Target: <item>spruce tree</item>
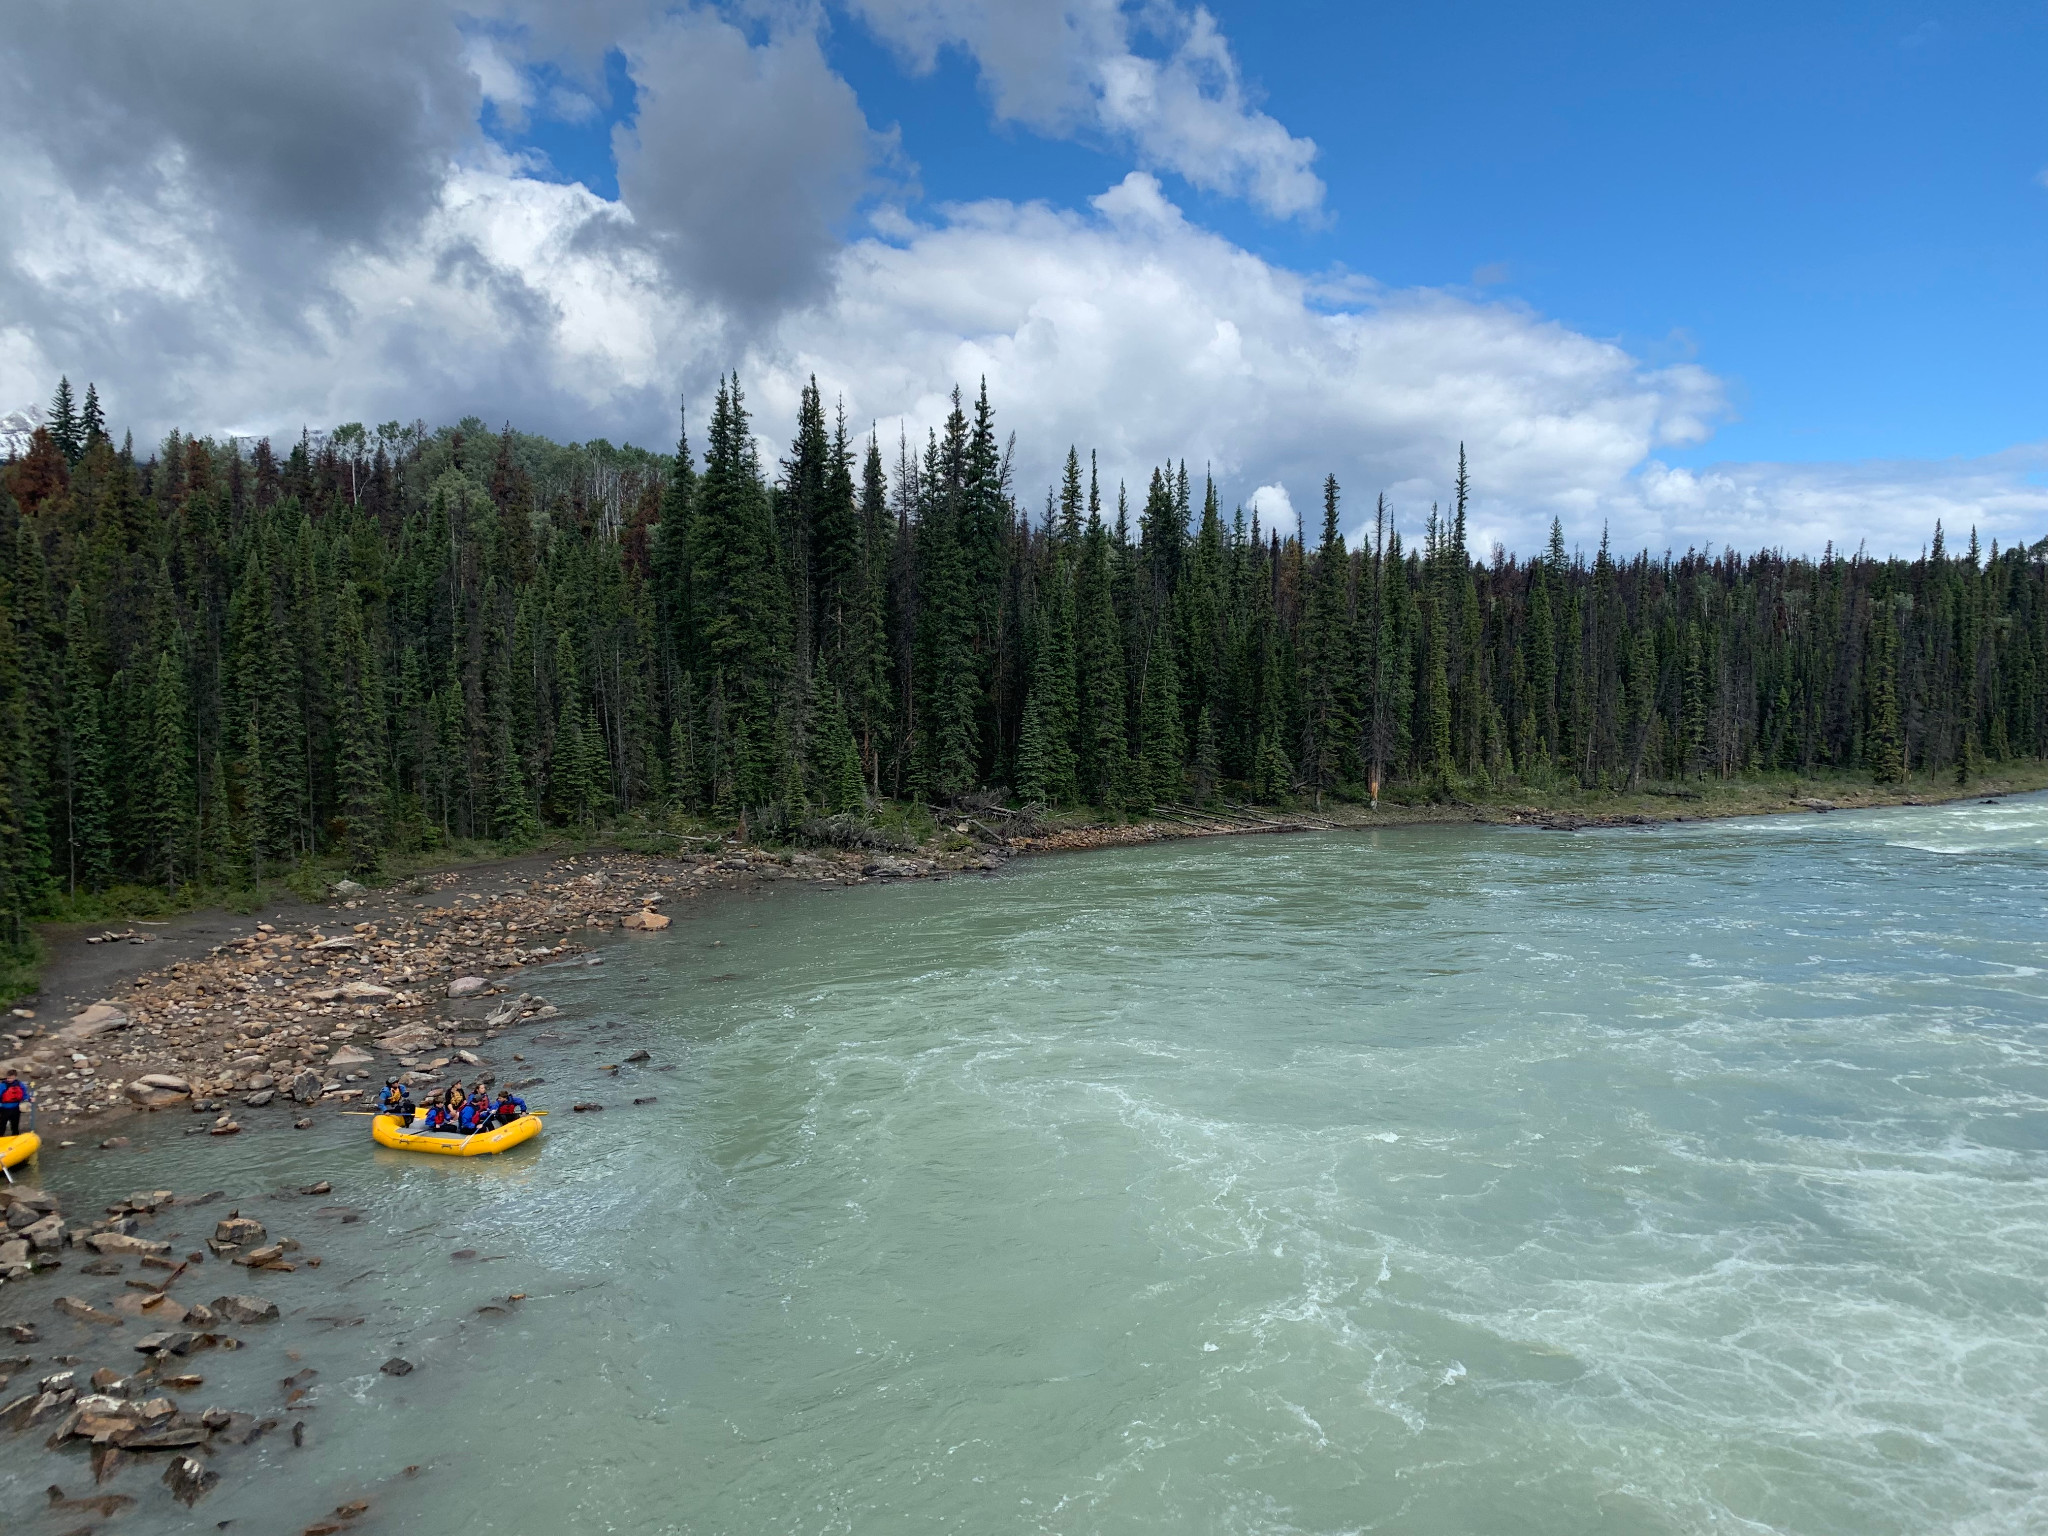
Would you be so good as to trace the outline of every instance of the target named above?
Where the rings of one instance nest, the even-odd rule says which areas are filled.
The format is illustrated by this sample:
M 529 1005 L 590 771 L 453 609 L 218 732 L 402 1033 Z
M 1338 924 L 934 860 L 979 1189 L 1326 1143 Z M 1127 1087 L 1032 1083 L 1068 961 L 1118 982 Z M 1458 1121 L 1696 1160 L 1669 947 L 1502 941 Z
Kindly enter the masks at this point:
M 148 761 L 144 785 L 149 875 L 172 892 L 193 877 L 195 821 L 193 767 L 189 737 L 189 703 L 183 668 L 173 647 L 168 645 L 157 655 L 149 696 Z
M 1333 474 L 1325 479 L 1322 534 L 1300 623 L 1299 659 L 1306 707 L 1300 764 L 1319 810 L 1323 793 L 1336 788 L 1344 777 L 1356 727 L 1350 691 L 1355 670 L 1349 591 L 1350 564 L 1339 522 L 1339 486 Z
M 107 438 L 104 413 L 96 391 L 96 385 L 89 381 L 79 419 L 79 429 L 81 437 L 81 453 Z
M 336 695 L 336 778 L 351 873 L 370 878 L 381 872 L 387 805 L 383 763 L 384 729 L 381 682 L 365 630 L 361 600 L 355 583 L 344 584 L 337 604 L 333 670 Z
M 61 379 L 52 399 L 48 423 L 49 435 L 68 466 L 75 468 L 83 455 L 86 444 L 85 431 L 78 416 L 68 376 Z
M 780 775 L 778 741 L 783 682 L 791 662 L 788 588 L 780 572 L 780 548 L 738 380 L 720 382 L 688 545 L 695 629 L 703 651 L 698 671 L 719 699 L 726 748 L 717 766 L 718 801 L 745 811 L 770 804 Z
M 1110 810 L 1122 806 L 1129 787 L 1125 666 L 1122 627 L 1115 607 L 1115 576 L 1111 567 L 1112 546 L 1098 512 L 1091 511 L 1075 581 L 1078 753 L 1079 794 L 1088 802 Z
M 1864 753 L 1874 779 L 1881 784 L 1896 784 L 1906 778 L 1906 765 L 1902 742 L 1900 705 L 1897 670 L 1898 634 L 1888 593 L 1875 602 L 1866 640 L 1866 669 L 1869 699 Z M 1692 649 L 1689 643 L 1688 670 L 1690 678 Z M 1966 773 L 1967 757 L 1957 760 Z
M 111 882 L 113 873 L 109 781 L 102 725 L 102 700 L 95 673 L 91 636 L 82 590 L 74 584 L 67 607 L 66 623 L 64 720 L 69 837 L 68 865 L 71 890 L 103 891 Z
M 811 756 L 808 780 L 816 804 L 827 815 L 858 812 L 866 808 L 865 780 L 858 750 L 837 690 L 828 684 L 822 688 L 815 708 L 810 744 Z
M 1140 751 L 1136 784 L 1141 788 L 1146 806 L 1179 801 L 1185 794 L 1186 745 L 1182 722 L 1178 667 L 1174 652 L 1171 627 L 1162 623 L 1156 632 L 1147 662 L 1140 697 L 1139 726 Z

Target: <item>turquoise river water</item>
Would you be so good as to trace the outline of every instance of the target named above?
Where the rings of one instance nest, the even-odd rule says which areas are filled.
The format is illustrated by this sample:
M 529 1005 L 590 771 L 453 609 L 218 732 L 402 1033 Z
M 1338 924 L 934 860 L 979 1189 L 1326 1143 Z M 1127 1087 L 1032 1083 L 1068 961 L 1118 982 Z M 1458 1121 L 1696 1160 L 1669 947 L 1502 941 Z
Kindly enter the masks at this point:
M 192 1516 L 147 1498 L 113 1530 L 272 1530 L 361 1494 L 391 1530 L 661 1533 L 1790 1533 L 1865 1536 L 2048 1531 L 2048 799 L 1579 834 L 1447 827 L 1191 842 L 1019 863 L 992 879 L 771 892 L 686 909 L 672 932 L 609 947 L 606 964 L 535 975 L 565 1014 L 537 1100 L 602 1099 L 606 1113 L 555 1117 L 540 1145 L 498 1160 L 427 1163 L 369 1149 L 356 1121 L 223 1143 L 165 1133 L 154 1153 L 79 1168 L 94 1194 L 330 1178 L 364 1216 L 345 1228 L 266 1209 L 274 1233 L 302 1225 L 325 1262 L 275 1292 L 334 1322 L 300 1353 L 318 1377 L 302 1451 L 275 1434 Z M 208 1358 L 208 1402 L 269 1395 L 295 1364 L 264 1342 Z M 29 1510 L 59 1461 L 19 1442 L 0 1495 Z M 397 1352 L 420 1366 L 396 1381 L 375 1366 Z M 501 1315 L 474 1310 L 513 1289 L 530 1297 Z M 601 1074 L 640 1045 L 654 1060 Z

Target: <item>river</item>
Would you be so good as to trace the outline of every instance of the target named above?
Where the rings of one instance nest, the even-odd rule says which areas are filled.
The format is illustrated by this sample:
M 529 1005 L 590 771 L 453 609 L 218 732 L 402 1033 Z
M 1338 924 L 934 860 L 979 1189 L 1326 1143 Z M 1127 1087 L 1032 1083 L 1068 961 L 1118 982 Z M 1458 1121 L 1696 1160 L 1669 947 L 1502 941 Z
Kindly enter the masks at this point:
M 285 1202 L 260 1213 L 324 1259 L 272 1291 L 321 1323 L 290 1360 L 265 1336 L 206 1359 L 207 1401 L 260 1407 L 294 1369 L 316 1368 L 303 1450 L 274 1433 L 231 1470 L 198 1515 L 266 1531 L 363 1495 L 382 1529 L 474 1532 L 907 1533 L 1993 1533 L 2048 1529 L 2048 797 L 2007 802 L 1572 834 L 1471 827 L 1197 841 L 1021 862 L 990 879 L 770 892 L 684 910 L 672 932 L 611 945 L 605 965 L 545 973 L 563 1041 L 532 1044 L 555 1115 L 541 1144 L 498 1160 L 428 1163 L 370 1149 L 360 1119 L 218 1143 L 157 1116 L 142 1153 L 67 1164 L 52 1184 L 100 1198 L 138 1187 L 269 1187 L 325 1177 L 364 1215 L 346 1227 Z M 21 1440 L 0 1489 L 15 1514 L 90 1474 Z M 184 1531 L 192 1520 L 148 1484 L 118 1531 Z M 375 1368 L 396 1353 L 419 1367 L 399 1380 Z

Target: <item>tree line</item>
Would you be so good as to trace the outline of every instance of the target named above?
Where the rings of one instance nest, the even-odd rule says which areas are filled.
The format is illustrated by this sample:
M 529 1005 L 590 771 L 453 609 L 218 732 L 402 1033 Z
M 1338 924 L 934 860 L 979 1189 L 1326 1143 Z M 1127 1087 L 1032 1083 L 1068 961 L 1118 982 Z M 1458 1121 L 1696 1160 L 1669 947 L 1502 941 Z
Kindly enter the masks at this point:
M 1442 796 L 1473 789 L 1603 787 L 1764 771 L 1865 770 L 1880 780 L 2042 753 L 2048 740 L 2048 544 L 1952 554 L 1939 531 L 1917 560 L 1850 555 L 1578 553 L 1557 525 L 1532 559 L 1467 548 L 1469 481 L 1461 452 L 1453 497 L 1409 548 L 1383 496 L 1353 549 L 1333 476 L 1312 532 L 1265 526 L 1171 463 L 1138 488 L 1108 487 L 1076 448 L 1040 505 L 1021 498 L 985 386 L 920 443 L 863 437 L 807 387 L 785 458 L 764 465 L 738 380 L 718 387 L 700 454 L 557 443 L 473 420 L 445 428 L 350 425 L 284 452 L 174 433 L 146 457 L 111 437 L 96 395 L 60 386 L 46 425 L 0 475 L 0 904 L 15 925 L 68 894 L 122 883 L 241 885 L 308 856 L 344 851 L 355 868 L 459 838 L 530 842 L 546 824 L 592 828 L 631 812 L 798 825 L 893 798 L 948 805 L 976 797 L 1133 813 L 1179 802 Z

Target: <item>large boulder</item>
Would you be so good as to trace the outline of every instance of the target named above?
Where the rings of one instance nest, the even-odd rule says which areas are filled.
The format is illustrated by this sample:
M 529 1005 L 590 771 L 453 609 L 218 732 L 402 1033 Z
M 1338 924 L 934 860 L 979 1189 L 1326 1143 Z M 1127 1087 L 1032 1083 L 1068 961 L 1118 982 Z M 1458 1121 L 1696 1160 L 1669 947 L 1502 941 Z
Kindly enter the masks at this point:
M 621 926 L 629 930 L 644 931 L 659 931 L 670 927 L 672 919 L 667 916 L 648 909 L 644 909 L 625 917 Z
M 324 1091 L 323 1079 L 317 1071 L 309 1069 L 300 1072 L 292 1078 L 288 1088 L 289 1096 L 302 1103 L 308 1103 L 318 1100 Z
M 22 1230 L 19 1235 L 37 1251 L 55 1251 L 63 1245 L 63 1223 L 60 1216 L 52 1214 L 43 1217 Z
M 374 1064 L 375 1057 L 370 1053 L 352 1045 L 343 1047 L 332 1054 L 328 1059 L 328 1066 L 338 1068 L 349 1068 Z
M 367 981 L 352 980 L 343 984 L 339 989 L 342 998 L 354 1001 L 368 1001 L 389 999 L 397 995 L 394 989 Z
M 464 976 L 452 980 L 447 986 L 447 997 L 458 998 L 470 996 L 483 992 L 489 985 L 488 979 L 478 976 Z
M 184 1102 L 192 1097 L 192 1085 L 187 1079 L 172 1074 L 152 1073 L 142 1075 L 128 1082 L 123 1090 L 126 1097 L 138 1107 L 153 1110 Z
M 127 1028 L 130 1022 L 128 1015 L 116 1005 L 103 1000 L 93 1004 L 73 1017 L 64 1027 L 56 1032 L 56 1039 L 67 1043 L 84 1041 Z
M 430 1026 L 422 1024 L 412 1024 L 388 1032 L 378 1037 L 376 1043 L 382 1050 L 401 1055 L 432 1049 L 438 1042 L 437 1032 Z

